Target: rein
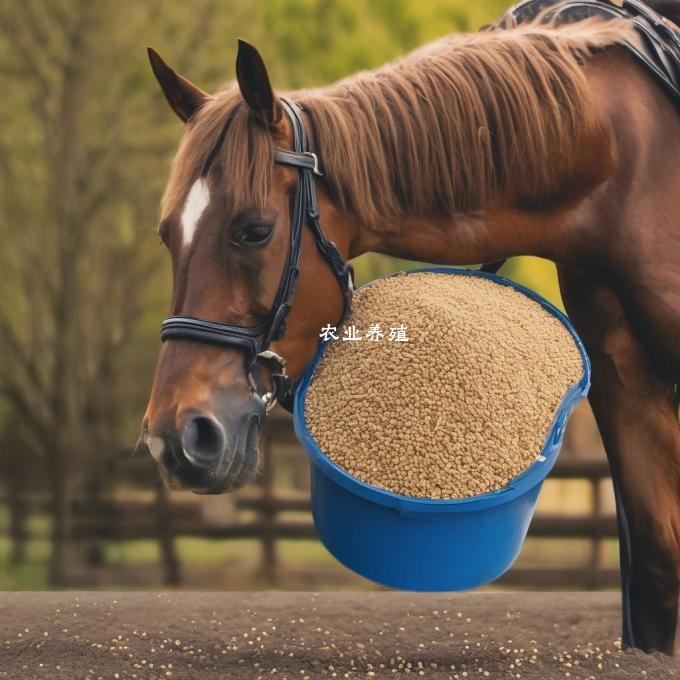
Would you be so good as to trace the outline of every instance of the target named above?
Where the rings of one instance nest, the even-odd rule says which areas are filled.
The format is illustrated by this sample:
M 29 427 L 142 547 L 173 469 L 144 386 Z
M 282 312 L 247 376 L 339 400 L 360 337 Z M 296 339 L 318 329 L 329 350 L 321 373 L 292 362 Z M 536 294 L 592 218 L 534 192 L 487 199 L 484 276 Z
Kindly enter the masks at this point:
M 351 265 L 345 262 L 334 243 L 325 237 L 320 227 L 318 202 L 314 176 L 322 176 L 316 154 L 310 151 L 308 137 L 299 105 L 281 98 L 282 105 L 290 120 L 293 130 L 294 150 L 275 149 L 275 163 L 297 167 L 299 177 L 291 212 L 291 237 L 285 266 L 269 316 L 261 323 L 255 326 L 233 325 L 191 316 L 170 316 L 163 321 L 161 328 L 161 340 L 188 340 L 220 346 L 236 347 L 244 352 L 246 370 L 252 392 L 262 400 L 268 412 L 278 400 L 286 410 L 292 411 L 293 381 L 285 369 L 285 359 L 270 349 L 271 343 L 283 337 L 298 278 L 302 234 L 305 224 L 311 228 L 318 249 L 333 271 L 343 292 L 344 308 L 340 324 L 348 317 L 353 291 L 353 273 Z M 277 368 L 271 373 L 272 390 L 263 394 L 258 393 L 253 374 L 253 369 L 258 359 L 275 362 Z

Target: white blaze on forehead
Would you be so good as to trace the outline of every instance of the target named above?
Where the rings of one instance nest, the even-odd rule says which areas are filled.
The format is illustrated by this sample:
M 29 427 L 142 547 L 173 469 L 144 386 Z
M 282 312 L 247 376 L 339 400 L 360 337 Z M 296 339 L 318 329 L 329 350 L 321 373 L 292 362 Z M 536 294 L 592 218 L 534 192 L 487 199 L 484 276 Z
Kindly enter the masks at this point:
M 183 234 L 183 243 L 186 245 L 190 244 L 193 238 L 197 224 L 210 201 L 210 194 L 207 181 L 200 177 L 193 185 L 187 197 L 183 210 L 181 218 L 181 222 Z

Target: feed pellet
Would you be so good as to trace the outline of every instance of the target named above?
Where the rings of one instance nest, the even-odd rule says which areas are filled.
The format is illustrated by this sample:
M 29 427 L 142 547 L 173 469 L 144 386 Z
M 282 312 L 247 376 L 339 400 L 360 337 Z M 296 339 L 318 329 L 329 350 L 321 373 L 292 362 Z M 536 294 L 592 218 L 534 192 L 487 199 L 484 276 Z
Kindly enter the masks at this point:
M 480 277 L 431 273 L 419 273 L 383 278 L 356 292 L 350 318 L 339 328 L 316 371 L 305 398 L 306 425 L 323 452 L 340 467 L 362 481 L 406 496 L 436 499 L 466 498 L 499 488 L 528 467 L 540 454 L 557 408 L 568 388 L 579 380 L 583 370 L 580 352 L 567 328 L 539 304 L 514 289 Z M 353 326 L 361 340 L 343 340 Z M 378 324 L 384 336 L 367 332 Z

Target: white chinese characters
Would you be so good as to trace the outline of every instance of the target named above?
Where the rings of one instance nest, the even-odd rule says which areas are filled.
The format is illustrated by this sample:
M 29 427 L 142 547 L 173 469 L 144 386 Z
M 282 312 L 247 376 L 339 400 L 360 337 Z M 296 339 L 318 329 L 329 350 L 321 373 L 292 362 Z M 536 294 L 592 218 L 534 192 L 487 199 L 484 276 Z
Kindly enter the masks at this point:
M 362 335 L 359 335 L 358 331 L 355 325 L 352 325 L 345 328 L 342 339 L 344 341 L 357 341 L 362 339 Z
M 338 339 L 338 337 L 335 333 L 337 332 L 337 328 L 334 326 L 328 325 L 321 328 L 321 332 L 319 335 L 324 342 L 333 339 Z
M 408 327 L 403 323 L 395 326 L 391 326 L 387 335 L 382 329 L 379 323 L 370 324 L 364 335 L 361 335 L 360 329 L 353 325 L 348 326 L 344 328 L 341 339 L 343 341 L 360 341 L 364 339 L 370 342 L 379 342 L 385 339 L 391 342 L 406 342 L 410 339 L 407 335 Z M 322 327 L 319 337 L 325 342 L 331 340 L 339 340 L 337 327 L 329 324 Z

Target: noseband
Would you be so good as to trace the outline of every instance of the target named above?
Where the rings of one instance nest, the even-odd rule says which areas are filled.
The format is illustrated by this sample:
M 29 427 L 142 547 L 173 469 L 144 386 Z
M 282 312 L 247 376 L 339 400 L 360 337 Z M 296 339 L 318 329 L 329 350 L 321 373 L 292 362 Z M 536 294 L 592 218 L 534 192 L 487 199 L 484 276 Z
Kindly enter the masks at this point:
M 281 99 L 282 106 L 289 118 L 293 129 L 294 150 L 275 149 L 275 163 L 297 167 L 299 176 L 291 213 L 291 237 L 285 266 L 270 313 L 263 322 L 255 326 L 238 326 L 190 316 L 172 316 L 165 319 L 161 327 L 161 340 L 188 340 L 220 346 L 233 347 L 244 350 L 246 370 L 252 391 L 264 402 L 267 412 L 278 400 L 287 410 L 292 410 L 293 380 L 286 374 L 284 358 L 269 349 L 272 342 L 283 337 L 298 277 L 303 228 L 306 223 L 311 229 L 319 252 L 329 264 L 341 287 L 344 297 L 344 308 L 341 323 L 345 320 L 349 312 L 353 290 L 352 267 L 345 262 L 334 243 L 325 237 L 320 227 L 318 203 L 314 175 L 321 176 L 316 154 L 311 152 L 300 107 L 293 102 Z M 272 391 L 259 395 L 252 372 L 258 358 L 275 362 L 278 369 L 271 373 Z

